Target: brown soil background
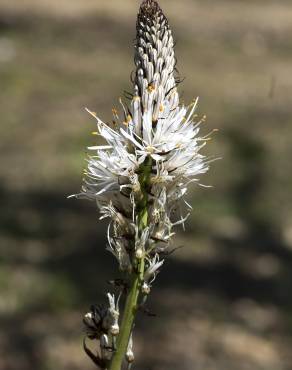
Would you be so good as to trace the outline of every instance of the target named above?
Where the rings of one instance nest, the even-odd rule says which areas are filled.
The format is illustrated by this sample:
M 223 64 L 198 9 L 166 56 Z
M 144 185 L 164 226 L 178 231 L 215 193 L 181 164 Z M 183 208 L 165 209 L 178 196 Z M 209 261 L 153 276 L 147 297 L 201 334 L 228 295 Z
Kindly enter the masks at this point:
M 185 247 L 169 258 L 155 284 L 148 307 L 158 315 L 154 318 L 139 315 L 135 331 L 136 370 L 292 370 L 292 209 L 291 136 L 292 90 L 291 1 L 253 0 L 180 0 L 160 0 L 171 24 L 177 43 L 178 70 L 185 79 L 180 88 L 185 103 L 200 95 L 199 114 L 207 114 L 207 122 L 202 129 L 205 134 L 215 128 L 220 129 L 206 149 L 206 154 L 220 156 L 222 160 L 214 163 L 209 174 L 203 178 L 202 183 L 215 185 L 212 189 L 195 188 L 189 199 L 195 209 L 184 234 L 179 229 L 174 245 Z M 65 196 L 79 191 L 86 146 L 94 143 L 90 132 L 95 130 L 94 123 L 84 110 L 87 106 L 105 120 L 111 119 L 111 110 L 125 90 L 131 90 L 129 76 L 133 68 L 133 40 L 135 36 L 135 17 L 140 2 L 111 0 L 0 0 L 0 208 L 0 370 L 87 370 L 95 368 L 82 351 L 82 317 L 91 303 L 102 302 L 108 279 L 116 275 L 112 257 L 105 251 L 105 223 L 99 223 L 94 204 L 83 201 L 67 200 Z

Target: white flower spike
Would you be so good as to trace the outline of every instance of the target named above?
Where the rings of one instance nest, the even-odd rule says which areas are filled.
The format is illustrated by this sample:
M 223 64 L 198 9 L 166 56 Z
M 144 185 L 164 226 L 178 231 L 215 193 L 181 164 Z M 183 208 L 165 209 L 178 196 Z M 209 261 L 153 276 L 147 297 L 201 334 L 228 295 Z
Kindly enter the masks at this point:
M 179 80 L 176 67 L 173 36 L 167 20 L 156 0 L 144 0 L 141 4 L 137 20 L 137 29 L 134 60 L 135 70 L 132 76 L 133 94 L 128 105 L 120 101 L 123 115 L 113 109 L 114 125 L 105 123 L 94 113 L 87 109 L 96 121 L 97 135 L 103 142 L 88 148 L 91 153 L 87 160 L 86 176 L 81 191 L 76 197 L 95 200 L 101 214 L 100 219 L 109 218 L 107 248 L 117 259 L 122 276 L 114 281 L 119 297 L 124 294 L 127 296 L 121 324 L 118 303 L 113 294 L 108 293 L 109 309 L 96 308 L 84 318 L 89 339 L 99 339 L 101 358 L 97 358 L 85 350 L 99 367 L 110 370 L 120 370 L 125 358 L 130 365 L 134 358 L 132 350 L 132 334 L 136 312 L 147 296 L 167 253 L 167 249 L 174 233 L 174 227 L 185 223 L 191 207 L 185 199 L 189 187 L 195 183 L 199 184 L 199 176 L 208 171 L 210 161 L 200 152 L 210 138 L 199 136 L 200 124 L 204 119 L 197 121 L 195 113 L 198 103 L 198 98 L 189 106 L 180 103 L 177 87 Z

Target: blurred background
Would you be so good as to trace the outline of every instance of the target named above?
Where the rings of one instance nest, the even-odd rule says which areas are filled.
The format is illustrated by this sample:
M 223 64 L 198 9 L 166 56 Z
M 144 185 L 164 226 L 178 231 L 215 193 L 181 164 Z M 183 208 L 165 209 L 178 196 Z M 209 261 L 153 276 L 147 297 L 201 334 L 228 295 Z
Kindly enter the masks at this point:
M 292 370 L 292 208 L 291 137 L 292 89 L 291 0 L 160 0 L 172 26 L 177 43 L 176 49 L 180 74 L 185 80 L 179 87 L 185 103 L 200 95 L 199 113 L 208 115 L 202 129 L 204 133 L 219 128 L 204 153 L 224 158 L 214 163 L 209 174 L 202 179 L 203 184 L 213 184 L 213 189 L 195 188 L 191 196 L 194 211 L 183 234 L 179 229 L 174 246 L 185 246 L 170 257 L 157 279 L 148 306 L 158 317 L 138 316 L 135 334 L 137 363 L 133 369 L 146 370 Z M 108 279 L 115 277 L 116 267 L 112 258 L 105 250 L 105 223 L 99 223 L 94 203 L 65 198 L 80 189 L 86 146 L 95 143 L 90 131 L 95 131 L 95 123 L 83 108 L 88 107 L 105 120 L 111 120 L 111 110 L 125 90 L 131 90 L 129 77 L 133 67 L 133 40 L 135 36 L 135 19 L 140 1 L 122 0 L 0 0 L 0 166 L 1 237 L 0 245 L 0 370 L 89 370 L 95 368 L 82 351 L 82 317 L 91 303 L 103 302 Z

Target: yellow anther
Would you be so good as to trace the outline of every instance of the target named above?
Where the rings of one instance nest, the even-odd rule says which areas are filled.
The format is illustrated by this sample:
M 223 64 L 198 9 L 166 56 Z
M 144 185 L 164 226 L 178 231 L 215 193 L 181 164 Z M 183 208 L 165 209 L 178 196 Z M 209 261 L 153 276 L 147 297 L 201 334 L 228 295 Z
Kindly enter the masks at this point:
M 153 154 L 155 150 L 155 148 L 151 146 L 147 146 L 149 147 L 146 147 L 146 151 L 150 154 Z
M 95 131 L 95 132 L 90 133 L 93 135 L 98 135 L 98 132 Z
M 160 112 L 163 112 L 164 108 L 163 104 L 160 104 L 159 109 Z
M 128 116 L 127 114 L 126 120 L 122 123 L 127 126 L 129 125 L 129 124 L 132 120 L 132 118 L 130 114 Z
M 154 85 L 150 84 L 151 85 L 148 85 L 147 89 L 149 93 L 153 92 L 155 89 Z
M 118 114 L 118 110 L 117 112 L 116 108 L 113 107 L 112 110 L 113 115 L 117 116 Z

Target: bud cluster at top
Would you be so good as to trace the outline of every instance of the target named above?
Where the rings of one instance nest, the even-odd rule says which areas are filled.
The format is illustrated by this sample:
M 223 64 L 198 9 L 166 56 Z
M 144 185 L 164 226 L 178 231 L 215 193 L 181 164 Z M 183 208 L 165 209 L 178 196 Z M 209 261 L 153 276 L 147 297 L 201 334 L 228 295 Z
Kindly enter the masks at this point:
M 137 21 L 137 32 L 135 50 L 136 48 L 135 59 L 136 68 L 135 79 L 135 96 L 143 98 L 141 103 L 143 111 L 152 108 L 152 120 L 156 123 L 160 111 L 164 109 L 163 104 L 166 97 L 170 102 L 171 108 L 176 108 L 179 100 L 174 76 L 175 64 L 174 45 L 172 33 L 169 27 L 167 18 L 164 15 L 157 2 L 150 0 L 143 2 L 140 8 Z

